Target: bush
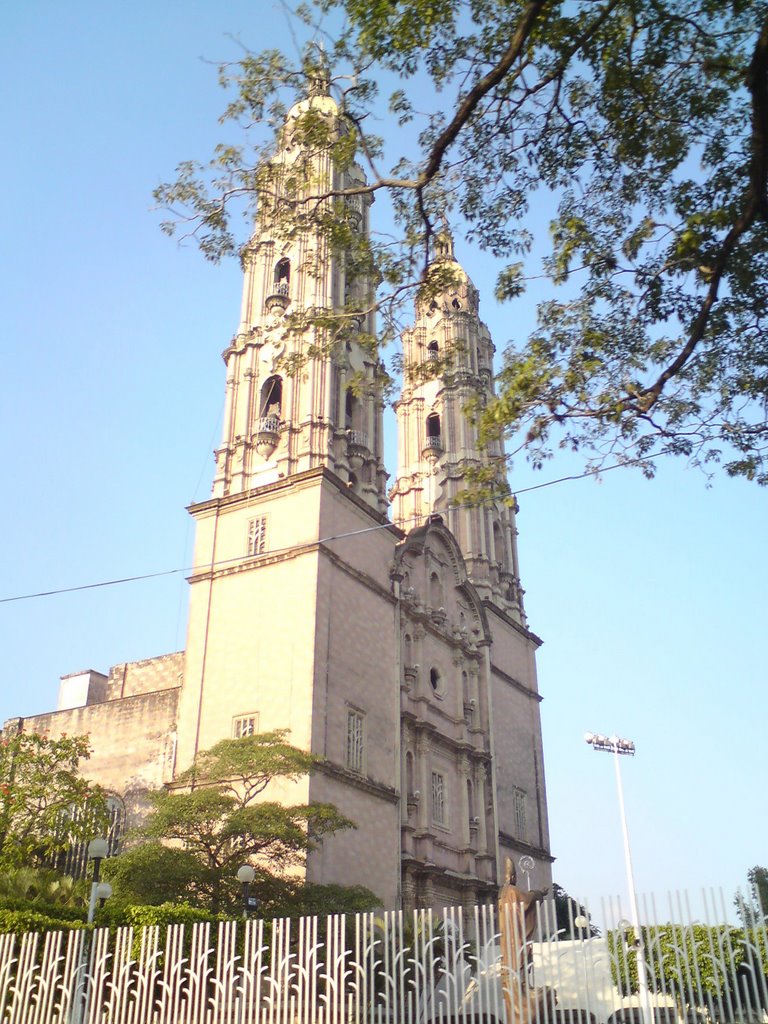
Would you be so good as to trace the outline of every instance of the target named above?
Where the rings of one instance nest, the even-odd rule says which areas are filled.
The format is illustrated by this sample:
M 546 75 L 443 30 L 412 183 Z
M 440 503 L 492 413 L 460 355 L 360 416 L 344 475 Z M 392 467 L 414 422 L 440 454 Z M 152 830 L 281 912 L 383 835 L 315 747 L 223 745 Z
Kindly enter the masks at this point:
M 12 933 L 20 935 L 26 932 L 64 931 L 80 929 L 89 927 L 82 919 L 78 921 L 58 917 L 32 910 L 0 908 L 0 933 Z
M 0 896 L 0 910 L 17 911 L 30 911 L 58 920 L 85 923 L 87 912 L 86 908 L 80 908 L 36 900 L 32 902 L 27 899 L 16 897 Z
M 135 905 L 108 901 L 106 905 L 96 912 L 96 925 L 114 927 L 130 926 L 136 928 L 142 928 L 152 926 L 166 926 L 178 924 L 194 924 L 202 922 L 217 922 L 224 919 L 184 902 L 168 902 L 158 905 Z

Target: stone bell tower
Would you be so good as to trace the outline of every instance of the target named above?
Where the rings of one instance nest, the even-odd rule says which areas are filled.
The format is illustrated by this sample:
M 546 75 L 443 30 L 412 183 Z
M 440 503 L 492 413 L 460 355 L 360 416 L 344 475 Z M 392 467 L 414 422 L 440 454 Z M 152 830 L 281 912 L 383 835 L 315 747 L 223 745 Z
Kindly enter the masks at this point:
M 396 524 L 407 531 L 439 515 L 459 542 L 469 577 L 483 599 L 493 601 L 520 624 L 525 621 L 518 565 L 514 509 L 500 500 L 480 505 L 454 504 L 457 496 L 466 486 L 466 470 L 503 460 L 503 445 L 500 440 L 481 447 L 477 427 L 466 411 L 471 404 L 483 406 L 494 391 L 492 363 L 494 348 L 487 326 L 479 318 L 479 292 L 455 258 L 452 238 L 446 230 L 437 237 L 431 269 L 438 285 L 426 299 L 417 300 L 415 324 L 403 334 L 404 383 L 397 408 L 399 446 L 397 478 L 390 492 Z
M 386 474 L 383 463 L 383 370 L 371 343 L 375 329 L 371 286 L 353 268 L 343 252 L 332 250 L 318 223 L 323 217 L 283 223 L 275 208 L 296 209 L 304 202 L 317 206 L 316 196 L 365 184 L 358 165 L 335 168 L 327 145 L 315 152 L 296 139 L 296 124 L 312 116 L 330 133 L 341 130 L 335 101 L 327 95 L 313 95 L 292 107 L 279 137 L 279 148 L 269 167 L 268 182 L 274 194 L 261 200 L 256 228 L 246 255 L 240 328 L 223 354 L 227 369 L 223 435 L 216 456 L 213 496 L 224 497 L 326 465 L 365 501 L 382 512 L 386 507 Z M 345 198 L 352 230 L 367 239 L 371 196 L 363 193 Z
M 305 874 L 310 881 L 368 884 L 388 907 L 396 904 L 399 867 L 397 799 L 393 781 L 397 776 L 398 707 L 392 678 L 394 623 L 389 571 L 399 532 L 387 521 L 382 429 L 384 371 L 373 347 L 372 289 L 359 267 L 363 265 L 370 201 L 362 171 L 352 162 L 334 163 L 333 143 L 344 129 L 335 101 L 316 87 L 288 112 L 274 156 L 259 181 L 259 213 L 244 263 L 244 286 L 239 329 L 225 351 L 226 387 L 222 443 L 217 451 L 212 497 L 191 507 L 196 535 L 183 689 L 179 702 L 177 768 L 186 768 L 197 753 L 224 739 L 277 729 L 289 730 L 289 742 L 324 759 L 316 771 L 294 782 L 270 786 L 269 798 L 290 803 L 331 802 L 359 827 L 325 839 L 308 857 Z M 329 245 L 328 230 L 338 231 L 335 203 L 347 203 L 346 245 Z M 389 666 L 389 697 L 383 697 L 382 666 Z M 346 190 L 350 194 L 332 200 L 326 196 Z

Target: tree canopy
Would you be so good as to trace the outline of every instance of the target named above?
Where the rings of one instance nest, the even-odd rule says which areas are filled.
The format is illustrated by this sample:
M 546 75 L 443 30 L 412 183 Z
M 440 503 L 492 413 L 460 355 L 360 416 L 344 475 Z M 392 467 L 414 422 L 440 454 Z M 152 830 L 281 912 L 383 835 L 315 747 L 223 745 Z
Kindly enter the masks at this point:
M 740 917 L 746 927 L 765 926 L 768 921 L 768 869 L 757 864 L 747 872 L 747 890 L 746 895 L 740 891 L 736 895 L 735 904 Z
M 93 838 L 106 820 L 106 802 L 103 790 L 80 776 L 80 763 L 91 755 L 88 737 L 63 737 L 55 739 L 32 733 L 17 733 L 0 738 L 0 870 L 7 871 L 24 866 L 42 866 L 67 849 L 72 843 Z
M 738 929 L 725 925 L 709 926 L 697 923 L 686 925 L 670 924 L 642 927 L 641 950 L 637 947 L 634 929 L 607 932 L 613 982 L 623 995 L 639 992 L 637 957 L 642 954 L 646 964 L 646 976 L 649 992 L 678 996 L 687 1006 L 705 1008 L 717 1020 L 738 1006 L 740 1012 L 765 1006 L 768 993 L 766 985 L 768 964 L 765 929 Z
M 431 287 L 426 270 L 432 238 L 446 220 L 501 262 L 495 292 L 500 301 L 519 301 L 529 279 L 547 277 L 551 288 L 530 338 L 510 338 L 499 377 L 497 399 L 476 411 L 486 439 L 511 437 L 510 456 L 522 451 L 538 467 L 559 448 L 582 452 L 590 466 L 633 460 L 652 476 L 655 456 L 673 452 L 705 467 L 722 463 L 727 473 L 768 483 L 768 384 L 766 218 L 768 211 L 768 14 L 755 0 L 396 0 L 311 0 L 297 10 L 314 39 L 299 61 L 276 51 L 249 54 L 220 72 L 223 84 L 233 90 L 225 116 L 244 125 L 243 146 L 221 145 L 210 163 L 183 163 L 176 181 L 157 189 L 158 200 L 173 212 L 166 228 L 194 233 L 208 257 L 217 259 L 248 246 L 232 218 L 233 204 L 261 193 L 261 211 L 301 229 L 312 219 L 363 273 L 383 281 L 377 300 L 384 339 L 398 331 L 399 304 L 410 291 Z M 298 174 L 294 188 L 275 189 L 274 141 L 288 102 L 325 79 L 340 108 L 343 130 L 329 130 L 310 106 L 291 127 L 300 145 L 329 152 L 336 167 L 362 164 L 370 183 L 312 189 Z M 355 197 L 387 191 L 393 203 L 396 233 L 367 242 L 354 235 Z M 541 229 L 541 209 L 552 209 L 548 238 Z
M 130 846 L 118 857 L 105 862 L 105 874 L 114 885 L 116 902 L 156 905 L 182 900 L 213 913 L 241 910 L 241 897 L 236 875 L 239 866 L 250 864 L 257 874 L 251 889 L 259 901 L 260 913 L 275 915 L 302 910 L 305 895 L 309 906 L 324 905 L 324 886 L 311 886 L 306 892 L 296 871 L 312 848 L 325 836 L 354 825 L 331 804 L 317 803 L 291 805 L 261 798 L 270 783 L 296 781 L 316 765 L 319 759 L 290 745 L 281 730 L 222 741 L 196 757 L 194 764 L 169 787 L 151 794 L 152 810 Z M 359 886 L 348 890 L 337 885 L 333 891 L 355 909 L 370 909 L 377 904 L 376 896 Z
M 599 936 L 599 930 L 592 922 L 592 917 L 586 908 L 575 899 L 559 884 L 553 883 L 551 891 L 551 896 L 554 913 L 554 936 L 555 940 L 566 939 L 589 938 Z

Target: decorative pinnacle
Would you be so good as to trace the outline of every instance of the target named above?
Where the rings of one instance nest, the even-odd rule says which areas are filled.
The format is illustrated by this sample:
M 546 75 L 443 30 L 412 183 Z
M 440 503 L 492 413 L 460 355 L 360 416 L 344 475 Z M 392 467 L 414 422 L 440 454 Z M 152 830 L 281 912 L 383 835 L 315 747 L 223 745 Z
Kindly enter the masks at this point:
M 329 96 L 331 80 L 329 62 L 322 41 L 312 41 L 308 46 L 304 60 L 304 70 L 307 80 L 307 98 Z
M 453 237 L 446 214 L 443 211 L 442 218 L 442 227 L 440 231 L 436 233 L 434 244 L 434 260 L 455 260 Z

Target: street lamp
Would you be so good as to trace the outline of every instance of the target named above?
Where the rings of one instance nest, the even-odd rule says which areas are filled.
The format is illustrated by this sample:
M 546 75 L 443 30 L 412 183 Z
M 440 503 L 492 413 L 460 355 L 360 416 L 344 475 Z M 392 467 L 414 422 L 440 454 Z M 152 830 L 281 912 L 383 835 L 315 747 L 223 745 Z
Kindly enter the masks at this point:
M 93 923 L 97 903 L 101 861 L 107 856 L 109 849 L 108 841 L 104 838 L 94 838 L 88 845 L 88 859 L 93 861 L 93 877 L 90 894 L 87 920 L 89 924 Z M 106 896 L 111 895 L 111 887 L 110 891 Z
M 249 895 L 250 885 L 255 880 L 255 871 L 253 867 L 247 864 L 241 866 L 237 872 L 237 879 L 242 885 L 243 911 L 244 918 L 248 918 L 249 912 L 256 909 L 258 904 L 256 898 Z
M 587 732 L 583 739 L 596 750 L 613 753 L 624 846 L 625 865 L 630 904 L 631 922 L 634 929 L 638 978 L 638 993 L 640 1000 L 643 1024 L 654 1024 L 650 1005 L 646 966 L 640 928 L 635 885 L 633 872 L 619 759 L 621 755 L 635 756 L 635 744 L 630 740 L 620 738 L 616 735 L 608 736 Z
M 96 892 L 96 896 L 100 907 L 103 907 L 106 902 L 112 895 L 113 889 L 110 883 L 106 882 L 101 882 L 97 885 Z

